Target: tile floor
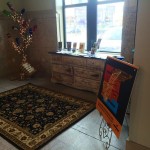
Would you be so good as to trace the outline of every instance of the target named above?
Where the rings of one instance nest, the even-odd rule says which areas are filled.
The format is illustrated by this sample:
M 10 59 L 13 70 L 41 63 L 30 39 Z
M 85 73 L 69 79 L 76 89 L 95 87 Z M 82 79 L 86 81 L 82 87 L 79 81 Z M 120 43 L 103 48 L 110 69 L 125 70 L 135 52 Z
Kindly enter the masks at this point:
M 105 150 L 104 143 L 100 140 L 99 135 L 99 127 L 102 117 L 100 117 L 99 112 L 95 109 L 89 114 L 81 120 L 63 132 L 58 136 L 41 148 L 41 150 Z M 25 81 L 12 81 L 5 79 L 0 79 L 0 92 L 2 92 L 25 84 L 29 82 L 38 85 L 43 86 L 52 90 L 56 90 L 56 91 L 75 96 L 80 97 L 80 98 L 95 102 L 96 100 L 96 95 L 90 92 L 83 91 L 70 88 L 62 85 L 50 83 L 49 79 L 43 79 L 40 78 L 36 79 L 32 79 Z M 126 118 L 124 122 L 122 132 L 119 140 L 116 138 L 114 134 L 113 134 L 110 147 L 109 150 L 124 150 L 125 148 L 126 139 L 128 138 L 128 123 L 129 119 Z M 18 150 L 17 148 L 1 137 L 0 138 L 0 150 Z

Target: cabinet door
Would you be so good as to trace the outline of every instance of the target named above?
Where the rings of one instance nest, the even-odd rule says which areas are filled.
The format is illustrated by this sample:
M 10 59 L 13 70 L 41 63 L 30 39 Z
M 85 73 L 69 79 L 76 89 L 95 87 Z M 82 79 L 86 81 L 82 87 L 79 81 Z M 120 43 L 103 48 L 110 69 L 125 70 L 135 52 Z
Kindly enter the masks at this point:
M 74 86 L 80 89 L 82 89 L 95 92 L 96 93 L 97 93 L 100 85 L 100 81 L 97 81 L 89 79 L 79 77 L 75 77 L 74 80 Z
M 53 71 L 51 80 L 52 82 L 61 83 L 67 85 L 72 85 L 74 81 L 73 78 L 73 76 L 68 75 L 64 74 L 56 73 L 58 72 L 54 72 Z
M 75 65 L 80 66 L 86 66 L 86 59 L 85 58 L 77 57 L 73 57 L 63 56 L 62 58 L 62 62 L 65 64 L 66 64 L 70 65 L 69 64 L 74 65 L 77 66 Z
M 57 54 L 53 54 L 52 53 L 51 58 L 52 63 L 58 63 L 58 64 L 62 62 L 62 56 Z
M 96 59 L 87 59 L 87 67 L 98 68 L 100 68 L 102 71 L 104 67 L 104 63 L 105 61 L 104 60 Z
M 86 78 L 100 81 L 101 77 L 101 69 L 97 69 L 83 68 L 74 67 L 74 75 L 79 77 L 83 77 Z
M 68 65 L 64 65 L 54 64 L 52 66 L 52 71 L 55 72 L 63 73 L 64 74 L 73 75 L 73 67 Z

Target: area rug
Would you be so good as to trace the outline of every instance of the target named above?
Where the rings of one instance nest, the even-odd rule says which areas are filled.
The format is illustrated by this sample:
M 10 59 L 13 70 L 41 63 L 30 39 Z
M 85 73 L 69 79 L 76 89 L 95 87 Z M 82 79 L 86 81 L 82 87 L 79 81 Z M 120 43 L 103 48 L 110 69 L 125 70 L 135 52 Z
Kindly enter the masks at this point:
M 65 129 L 80 119 L 94 109 L 95 105 L 92 103 L 76 98 L 68 96 L 45 89 L 32 84 L 26 84 L 26 85 L 4 92 L 0 94 L 0 134 L 7 139 L 12 142 L 20 148 L 28 150 L 33 150 L 37 149 L 42 146 L 64 130 Z

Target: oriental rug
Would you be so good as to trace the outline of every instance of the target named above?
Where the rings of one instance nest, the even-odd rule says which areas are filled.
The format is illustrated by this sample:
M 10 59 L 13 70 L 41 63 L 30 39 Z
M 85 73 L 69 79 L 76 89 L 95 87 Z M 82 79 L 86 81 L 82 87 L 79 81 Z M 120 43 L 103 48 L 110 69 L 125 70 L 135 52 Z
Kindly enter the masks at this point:
M 48 90 L 29 83 L 20 87 L 1 93 L 0 94 L 0 134 L 18 147 L 22 149 L 31 150 L 38 149 L 42 146 L 48 142 L 64 130 L 71 125 L 76 122 L 95 108 L 95 104 L 82 100 L 78 98 L 72 97 L 59 93 Z

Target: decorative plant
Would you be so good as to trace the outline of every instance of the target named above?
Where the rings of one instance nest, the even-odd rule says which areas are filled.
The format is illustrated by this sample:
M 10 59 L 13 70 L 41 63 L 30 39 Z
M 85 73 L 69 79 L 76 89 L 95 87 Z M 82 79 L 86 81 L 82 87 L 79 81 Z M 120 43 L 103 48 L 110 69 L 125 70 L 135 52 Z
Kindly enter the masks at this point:
M 30 22 L 29 18 L 27 21 L 24 16 L 25 11 L 24 7 L 20 12 L 18 12 L 15 10 L 10 2 L 7 2 L 7 5 L 10 10 L 11 11 L 3 10 L 3 12 L 4 14 L 12 19 L 17 25 L 12 26 L 12 29 L 16 31 L 18 31 L 18 37 L 13 38 L 10 33 L 7 33 L 7 38 L 8 38 L 10 43 L 14 50 L 18 52 L 21 56 L 22 57 L 21 60 L 22 60 L 21 65 L 24 66 L 28 66 L 27 68 L 23 68 L 26 70 L 26 74 L 28 71 L 28 73 L 32 74 L 31 69 L 33 72 L 34 68 L 28 63 L 27 58 L 27 56 L 26 51 L 28 47 L 32 42 L 33 34 L 36 30 L 37 29 L 37 25 L 35 25 L 32 27 L 30 27 L 31 20 Z M 29 73 L 29 68 L 30 68 L 30 72 Z M 25 64 L 27 65 L 22 65 Z

